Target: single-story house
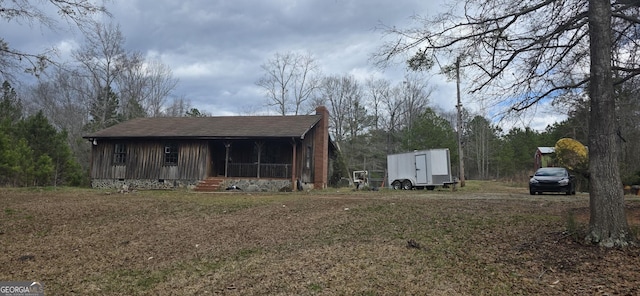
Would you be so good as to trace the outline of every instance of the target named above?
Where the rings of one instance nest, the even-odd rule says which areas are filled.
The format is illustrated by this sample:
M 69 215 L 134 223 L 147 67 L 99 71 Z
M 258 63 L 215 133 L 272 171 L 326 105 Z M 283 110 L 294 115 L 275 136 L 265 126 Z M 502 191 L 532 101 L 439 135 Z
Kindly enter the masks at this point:
M 534 157 L 534 170 L 536 170 L 542 167 L 554 166 L 553 165 L 553 155 L 555 151 L 555 147 L 537 147 Z
M 328 131 L 329 111 L 323 106 L 319 106 L 314 115 L 274 116 L 169 117 L 140 118 L 127 121 L 85 136 L 92 143 L 90 170 L 91 183 L 94 188 L 118 188 L 125 185 L 131 188 L 148 188 L 153 189 L 183 187 L 216 189 L 237 188 L 247 191 L 270 191 L 326 188 L 330 172 L 332 156 L 336 154 L 336 146 L 331 142 Z

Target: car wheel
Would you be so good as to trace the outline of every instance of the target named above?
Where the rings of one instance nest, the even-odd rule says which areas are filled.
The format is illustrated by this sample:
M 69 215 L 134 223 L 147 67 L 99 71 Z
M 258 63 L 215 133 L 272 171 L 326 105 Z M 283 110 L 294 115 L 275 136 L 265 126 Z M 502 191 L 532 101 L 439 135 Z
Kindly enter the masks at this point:
M 407 190 L 411 190 L 413 186 L 412 185 L 412 184 L 410 180 L 406 180 L 402 182 L 402 189 Z
M 401 188 L 401 182 L 397 180 L 395 181 L 391 184 L 392 188 L 392 189 L 396 190 L 400 190 Z

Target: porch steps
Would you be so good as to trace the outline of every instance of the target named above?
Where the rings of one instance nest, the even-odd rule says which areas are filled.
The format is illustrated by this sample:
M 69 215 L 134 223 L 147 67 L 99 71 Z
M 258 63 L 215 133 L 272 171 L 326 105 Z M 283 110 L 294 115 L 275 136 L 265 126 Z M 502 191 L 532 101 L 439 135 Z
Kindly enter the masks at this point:
M 203 180 L 201 180 L 194 190 L 194 191 L 201 192 L 209 192 L 220 191 L 220 187 L 225 178 L 221 177 L 210 177 Z

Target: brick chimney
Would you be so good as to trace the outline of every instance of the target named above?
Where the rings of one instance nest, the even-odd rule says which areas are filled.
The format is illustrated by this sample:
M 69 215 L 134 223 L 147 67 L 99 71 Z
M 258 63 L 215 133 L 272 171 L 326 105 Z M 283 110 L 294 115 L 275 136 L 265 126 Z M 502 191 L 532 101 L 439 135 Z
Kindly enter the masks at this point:
M 326 188 L 328 183 L 329 147 L 329 133 L 328 129 L 329 125 L 329 113 L 327 108 L 323 106 L 316 107 L 316 115 L 322 115 L 321 119 L 316 126 L 314 136 L 314 189 L 322 189 Z

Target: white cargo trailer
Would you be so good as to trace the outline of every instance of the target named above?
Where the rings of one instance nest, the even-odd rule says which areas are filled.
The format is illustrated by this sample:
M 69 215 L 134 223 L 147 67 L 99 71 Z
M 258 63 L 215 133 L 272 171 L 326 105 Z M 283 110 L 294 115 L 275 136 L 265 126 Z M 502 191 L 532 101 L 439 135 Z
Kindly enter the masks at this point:
M 409 190 L 413 188 L 425 188 L 432 190 L 437 186 L 447 186 L 455 183 L 451 175 L 450 155 L 448 149 L 429 149 L 404 153 L 387 155 L 387 161 L 388 183 L 392 189 L 400 189 Z

